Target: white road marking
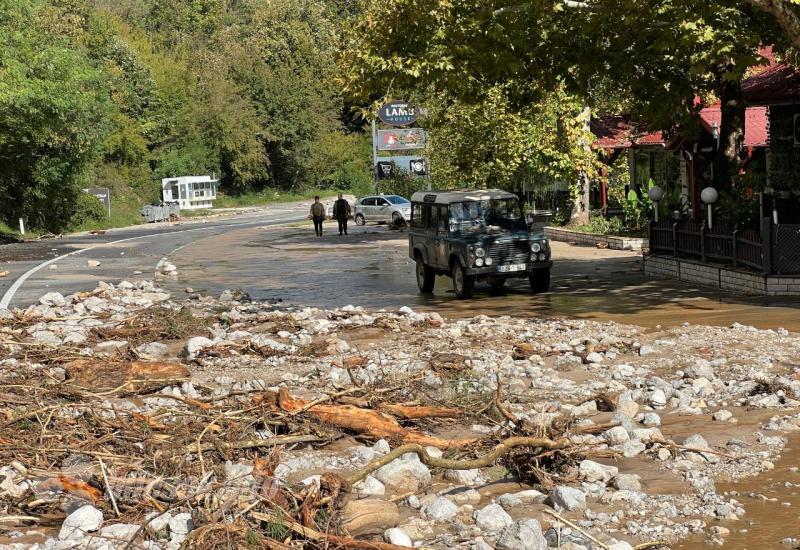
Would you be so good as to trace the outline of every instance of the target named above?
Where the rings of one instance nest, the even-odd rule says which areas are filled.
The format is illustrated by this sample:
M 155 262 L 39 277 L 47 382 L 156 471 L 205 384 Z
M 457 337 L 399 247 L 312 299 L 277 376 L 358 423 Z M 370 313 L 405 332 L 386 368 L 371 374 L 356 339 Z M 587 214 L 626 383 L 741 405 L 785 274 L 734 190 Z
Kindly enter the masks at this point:
M 256 222 L 252 221 L 237 223 L 218 226 L 204 227 L 174 231 L 157 233 L 122 239 L 105 243 L 101 243 L 85 248 L 79 249 L 46 261 L 30 269 L 15 280 L 11 286 L 5 293 L 0 301 L 0 308 L 4 309 L 8 308 L 14 296 L 28 278 L 42 269 L 56 262 L 68 257 L 80 254 L 86 251 L 135 240 L 167 235 L 213 229 L 224 228 L 253 224 L 260 224 L 264 225 L 264 221 Z M 287 223 L 295 220 L 295 218 L 273 220 L 277 223 Z

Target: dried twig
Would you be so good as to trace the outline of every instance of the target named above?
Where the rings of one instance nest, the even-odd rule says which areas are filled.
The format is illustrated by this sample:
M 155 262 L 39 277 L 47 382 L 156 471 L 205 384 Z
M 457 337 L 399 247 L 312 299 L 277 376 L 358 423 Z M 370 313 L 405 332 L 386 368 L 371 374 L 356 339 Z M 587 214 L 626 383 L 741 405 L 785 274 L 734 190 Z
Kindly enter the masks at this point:
M 596 544 L 601 548 L 607 550 L 609 547 L 576 525 L 560 515 L 554 511 L 549 509 L 545 509 L 544 511 L 549 514 L 555 517 L 564 523 L 582 534 Z
M 121 515 L 117 505 L 113 490 L 109 483 L 104 463 L 101 457 L 98 457 L 100 467 L 105 486 L 109 494 L 110 499 L 114 510 L 117 517 Z
M 206 443 L 199 446 L 199 451 L 202 452 L 218 449 L 222 450 L 243 449 L 270 447 L 298 443 L 303 443 L 321 441 L 320 437 L 312 435 L 289 435 L 287 436 L 279 436 L 267 439 L 256 439 L 233 442 L 226 442 Z M 194 453 L 198 453 L 198 446 L 196 443 L 186 447 L 186 452 Z

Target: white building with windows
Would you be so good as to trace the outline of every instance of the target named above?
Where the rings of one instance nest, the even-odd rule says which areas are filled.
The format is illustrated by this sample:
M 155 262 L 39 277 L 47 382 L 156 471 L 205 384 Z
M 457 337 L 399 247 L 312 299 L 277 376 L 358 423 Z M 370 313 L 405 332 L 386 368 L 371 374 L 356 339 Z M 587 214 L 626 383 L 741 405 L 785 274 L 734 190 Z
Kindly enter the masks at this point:
M 162 179 L 162 198 L 165 203 L 177 203 L 181 209 L 201 209 L 213 207 L 213 202 L 217 197 L 218 180 L 206 175 L 207 176 L 184 176 Z

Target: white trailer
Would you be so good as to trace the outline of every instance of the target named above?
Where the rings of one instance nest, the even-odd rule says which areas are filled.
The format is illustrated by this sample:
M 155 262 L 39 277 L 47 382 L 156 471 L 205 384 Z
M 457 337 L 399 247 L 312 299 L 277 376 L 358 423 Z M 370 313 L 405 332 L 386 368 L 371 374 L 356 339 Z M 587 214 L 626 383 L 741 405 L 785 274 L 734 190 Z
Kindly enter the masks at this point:
M 213 208 L 213 202 L 217 197 L 217 191 L 218 181 L 211 176 L 184 176 L 162 179 L 162 197 L 164 202 L 168 204 L 178 204 L 180 208 L 189 210 L 198 209 Z

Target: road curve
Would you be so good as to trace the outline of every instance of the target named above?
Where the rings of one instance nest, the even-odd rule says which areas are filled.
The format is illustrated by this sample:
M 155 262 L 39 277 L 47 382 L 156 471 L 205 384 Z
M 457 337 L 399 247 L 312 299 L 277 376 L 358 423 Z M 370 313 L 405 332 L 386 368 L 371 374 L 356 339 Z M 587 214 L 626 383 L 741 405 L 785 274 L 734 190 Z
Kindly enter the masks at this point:
M 10 277 L 0 279 L 0 308 L 25 307 L 36 302 L 41 295 L 52 290 L 65 294 L 93 289 L 100 280 L 115 281 L 139 277 L 152 277 L 156 263 L 163 257 L 196 240 L 220 234 L 236 229 L 284 224 L 305 219 L 307 203 L 293 203 L 284 205 L 276 205 L 257 212 L 225 218 L 170 224 L 151 224 L 109 231 L 101 235 L 75 235 L 62 239 L 0 246 L 0 271 L 10 271 Z M 89 261 L 100 262 L 97 266 L 90 266 Z

